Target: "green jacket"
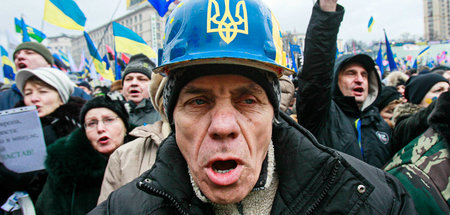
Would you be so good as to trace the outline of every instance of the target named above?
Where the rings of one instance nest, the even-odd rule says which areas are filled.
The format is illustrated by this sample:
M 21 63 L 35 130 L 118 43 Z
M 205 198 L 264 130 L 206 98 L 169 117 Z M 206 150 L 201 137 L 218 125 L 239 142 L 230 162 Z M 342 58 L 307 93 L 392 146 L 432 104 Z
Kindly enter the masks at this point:
M 66 215 L 85 214 L 90 210 L 96 206 L 104 173 L 108 158 L 95 150 L 89 142 L 83 130 L 79 128 L 72 132 L 69 136 L 58 139 L 55 143 L 48 147 L 47 151 L 48 155 L 45 164 L 48 177 L 43 189 L 35 205 L 37 214 L 62 214 Z
M 449 152 L 450 130 L 450 115 L 447 113 L 450 108 L 450 92 L 441 94 L 437 101 L 436 105 L 428 118 L 428 123 L 430 126 L 425 132 L 413 140 L 395 155 L 392 160 L 384 169 L 398 178 L 413 198 L 417 211 L 421 214 L 450 214 L 449 203 L 450 205 L 450 159 Z

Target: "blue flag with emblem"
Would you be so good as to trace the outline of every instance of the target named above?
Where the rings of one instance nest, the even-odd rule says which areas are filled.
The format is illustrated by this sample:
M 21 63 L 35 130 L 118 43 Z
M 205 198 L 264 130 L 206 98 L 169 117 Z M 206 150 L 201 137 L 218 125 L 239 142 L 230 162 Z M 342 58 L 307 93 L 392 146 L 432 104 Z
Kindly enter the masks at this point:
M 46 35 L 40 31 L 24 23 L 23 26 L 24 24 L 25 29 L 27 29 L 28 36 L 34 39 L 39 42 L 42 42 L 46 37 Z M 19 33 L 23 34 L 22 29 L 22 21 L 16 18 L 14 18 L 15 22 L 15 28 L 17 33 Z

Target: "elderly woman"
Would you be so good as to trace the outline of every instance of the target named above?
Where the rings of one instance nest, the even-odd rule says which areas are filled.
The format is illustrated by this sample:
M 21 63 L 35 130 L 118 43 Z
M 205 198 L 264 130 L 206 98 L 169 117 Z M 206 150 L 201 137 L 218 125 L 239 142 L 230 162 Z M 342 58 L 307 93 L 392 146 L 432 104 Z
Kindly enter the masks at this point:
M 36 206 L 37 214 L 85 214 L 95 206 L 100 192 L 100 188 L 107 162 L 110 154 L 125 142 L 129 141 L 127 134 L 130 130 L 130 126 L 128 122 L 128 114 L 121 102 L 116 100 L 112 100 L 107 96 L 100 96 L 92 99 L 85 104 L 82 109 L 80 115 L 80 120 L 82 123 L 82 127 L 75 130 L 69 135 L 58 140 L 52 145 L 47 148 L 48 154 L 45 163 L 46 169 L 49 174 L 46 183 L 42 192 L 39 196 Z
M 25 98 L 15 106 L 36 106 L 37 111 L 41 121 L 45 142 L 47 146 L 51 144 L 57 139 L 67 135 L 76 128 L 82 126 L 78 123 L 79 113 L 85 101 L 78 97 L 70 97 L 74 89 L 74 85 L 65 73 L 56 69 L 50 68 L 38 68 L 33 70 L 27 69 L 21 70 L 17 73 L 16 78 L 17 86 Z M 6 198 L 14 192 L 19 190 L 28 192 L 32 200 L 36 200 L 45 182 L 46 174 L 44 170 L 19 174 L 11 171 L 6 168 L 0 162 L 0 199 L 2 204 Z

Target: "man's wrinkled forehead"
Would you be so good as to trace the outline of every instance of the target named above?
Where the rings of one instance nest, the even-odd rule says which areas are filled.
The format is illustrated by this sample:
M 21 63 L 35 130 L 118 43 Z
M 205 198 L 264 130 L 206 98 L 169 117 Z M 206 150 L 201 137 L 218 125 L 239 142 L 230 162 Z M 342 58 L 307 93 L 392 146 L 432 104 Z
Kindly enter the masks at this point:
M 198 79 L 195 79 L 187 84 L 183 87 L 180 93 L 183 94 L 211 94 L 209 95 L 218 94 L 225 94 L 227 90 L 224 86 L 206 85 L 200 85 L 194 81 Z M 237 86 L 233 88 L 232 85 L 229 91 L 232 96 L 233 95 L 237 95 L 254 94 L 259 95 L 263 94 L 266 95 L 266 94 L 262 87 L 253 81 L 243 76 L 241 76 L 247 79 L 248 79 L 249 83 L 248 83 L 243 86 Z M 205 76 L 203 77 L 207 77 L 209 76 Z

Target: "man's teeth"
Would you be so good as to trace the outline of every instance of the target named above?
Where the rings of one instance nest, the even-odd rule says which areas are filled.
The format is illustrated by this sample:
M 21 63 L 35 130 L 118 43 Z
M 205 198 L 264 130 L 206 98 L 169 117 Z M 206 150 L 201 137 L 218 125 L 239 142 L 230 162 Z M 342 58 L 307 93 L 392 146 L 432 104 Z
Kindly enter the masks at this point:
M 233 169 L 222 170 L 214 169 L 213 167 L 214 172 L 215 172 L 223 174 L 231 171 Z

